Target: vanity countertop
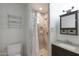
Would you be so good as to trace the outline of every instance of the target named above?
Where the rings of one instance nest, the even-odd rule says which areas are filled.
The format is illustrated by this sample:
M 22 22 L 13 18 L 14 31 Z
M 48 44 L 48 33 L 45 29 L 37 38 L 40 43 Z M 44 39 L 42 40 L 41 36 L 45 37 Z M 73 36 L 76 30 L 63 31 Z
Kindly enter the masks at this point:
M 71 45 L 66 43 L 54 41 L 51 43 L 53 44 L 64 49 L 71 51 L 71 52 L 79 54 L 79 46 Z

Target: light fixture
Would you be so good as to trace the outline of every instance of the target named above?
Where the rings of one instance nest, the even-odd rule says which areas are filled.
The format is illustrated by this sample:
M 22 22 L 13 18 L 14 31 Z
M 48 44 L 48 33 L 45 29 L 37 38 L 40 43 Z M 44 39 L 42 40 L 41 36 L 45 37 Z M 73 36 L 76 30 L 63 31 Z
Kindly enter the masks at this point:
M 39 10 L 43 10 L 40 6 Z

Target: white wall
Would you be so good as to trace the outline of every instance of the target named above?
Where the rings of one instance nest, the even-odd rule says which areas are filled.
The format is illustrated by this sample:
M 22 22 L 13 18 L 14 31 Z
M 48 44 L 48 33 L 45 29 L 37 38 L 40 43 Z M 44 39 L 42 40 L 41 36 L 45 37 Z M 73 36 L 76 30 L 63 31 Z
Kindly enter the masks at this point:
M 74 43 L 77 44 L 79 44 L 79 35 L 77 36 L 70 35 L 66 35 L 60 34 L 60 19 L 59 15 L 65 14 L 61 11 L 63 10 L 66 10 L 71 8 L 73 5 L 75 7 L 73 11 L 75 10 L 79 10 L 79 3 L 73 3 L 69 2 L 71 3 L 51 3 L 50 6 L 50 39 L 51 45 L 53 41 L 58 39 L 61 40 L 69 40 Z
M 33 34 L 34 36 L 32 29 L 32 8 L 31 4 L 26 4 L 25 7 L 25 23 L 24 21 L 25 25 L 25 41 L 26 45 L 25 43 L 26 47 L 26 54 L 30 56 L 32 55 L 32 44 Z
M 24 33 L 23 30 L 24 32 L 24 28 L 19 29 L 17 28 L 8 28 L 8 15 L 10 15 L 21 16 L 23 21 L 24 21 L 24 10 L 23 12 L 24 8 L 24 5 L 22 4 L 0 4 L 0 43 L 1 41 L 0 46 L 1 50 L 2 49 L 6 48 L 9 44 L 17 43 L 21 42 L 19 43 L 23 43 L 24 37 Z
M 30 49 L 32 48 L 31 43 L 32 36 L 31 35 L 32 31 L 31 30 L 32 26 L 31 25 L 32 19 L 31 21 L 32 16 L 31 18 L 32 13 L 31 4 L 19 4 L 21 3 L 17 4 L 13 3 L 12 5 L 12 3 L 10 4 L 6 3 L 2 4 L 4 3 L 0 4 L 0 49 L 8 47 L 7 46 L 7 45 L 15 43 L 19 43 L 19 42 L 23 44 L 24 54 L 25 55 L 31 55 L 32 51 L 31 53 L 32 50 Z M 20 29 L 16 28 L 8 28 L 8 15 L 10 15 L 21 16 L 23 21 L 24 26 L 23 24 L 23 28 Z

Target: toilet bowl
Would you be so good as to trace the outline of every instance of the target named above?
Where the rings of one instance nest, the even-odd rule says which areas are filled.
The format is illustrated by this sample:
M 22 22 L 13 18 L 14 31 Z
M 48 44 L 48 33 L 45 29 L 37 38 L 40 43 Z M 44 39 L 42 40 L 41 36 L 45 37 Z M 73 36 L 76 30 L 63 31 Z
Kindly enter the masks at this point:
M 14 44 L 8 45 L 7 52 L 8 52 L 8 56 L 21 56 L 22 46 L 22 44 L 18 43 L 16 44 Z

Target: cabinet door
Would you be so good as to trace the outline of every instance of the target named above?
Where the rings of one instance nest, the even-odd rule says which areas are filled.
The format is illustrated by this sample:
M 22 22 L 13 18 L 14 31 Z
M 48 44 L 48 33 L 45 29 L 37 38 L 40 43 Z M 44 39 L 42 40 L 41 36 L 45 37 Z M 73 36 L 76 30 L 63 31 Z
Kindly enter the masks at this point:
M 70 51 L 64 49 L 54 45 L 52 45 L 52 56 L 79 56 L 79 54 L 74 53 Z
M 52 56 L 64 56 L 68 55 L 64 50 L 58 47 L 53 45 L 52 48 Z

